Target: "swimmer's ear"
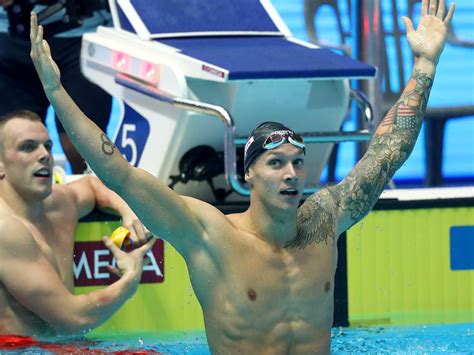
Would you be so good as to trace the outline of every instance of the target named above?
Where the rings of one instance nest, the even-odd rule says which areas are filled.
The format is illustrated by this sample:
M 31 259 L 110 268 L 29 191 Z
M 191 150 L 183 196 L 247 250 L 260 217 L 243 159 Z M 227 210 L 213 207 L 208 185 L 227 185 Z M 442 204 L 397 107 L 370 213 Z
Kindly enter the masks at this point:
M 253 173 L 251 169 L 250 169 L 246 171 L 244 177 L 245 181 L 251 186 L 252 186 L 252 183 Z

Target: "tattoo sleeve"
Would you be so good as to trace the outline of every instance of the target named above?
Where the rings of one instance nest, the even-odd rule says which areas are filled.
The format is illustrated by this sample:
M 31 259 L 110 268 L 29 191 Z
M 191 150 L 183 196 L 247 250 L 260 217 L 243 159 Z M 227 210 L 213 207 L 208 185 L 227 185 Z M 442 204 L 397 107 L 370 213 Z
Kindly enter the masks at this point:
M 421 128 L 422 122 L 433 80 L 429 75 L 415 68 L 409 81 L 400 98 L 389 111 L 377 129 L 366 153 L 349 174 L 336 188 L 330 188 L 331 193 L 334 197 L 339 208 L 346 212 L 350 216 L 349 227 L 361 220 L 370 211 L 393 176 L 406 160 L 412 151 Z

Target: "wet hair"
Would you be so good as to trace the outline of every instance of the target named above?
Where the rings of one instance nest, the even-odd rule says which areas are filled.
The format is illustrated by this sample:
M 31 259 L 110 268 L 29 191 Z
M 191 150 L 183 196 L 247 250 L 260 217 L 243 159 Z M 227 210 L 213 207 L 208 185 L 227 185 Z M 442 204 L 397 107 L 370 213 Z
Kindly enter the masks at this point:
M 267 150 L 262 147 L 265 141 L 271 133 L 278 131 L 287 130 L 293 132 L 290 128 L 280 123 L 272 121 L 268 121 L 260 124 L 254 128 L 249 137 L 245 146 L 244 155 L 244 170 L 246 173 L 252 164 L 260 155 Z
M 27 110 L 17 110 L 0 116 L 0 128 L 2 127 L 9 121 L 16 118 L 42 122 L 41 118 L 35 113 L 31 111 Z
M 1 138 L 2 133 L 2 129 L 7 122 L 11 120 L 16 118 L 28 120 L 35 122 L 42 122 L 41 118 L 35 113 L 31 111 L 27 110 L 17 110 L 0 116 L 0 137 Z M 4 139 L 0 139 L 0 148 L 0 153 L 2 153 L 3 148 L 3 144 L 1 143 L 5 140 Z

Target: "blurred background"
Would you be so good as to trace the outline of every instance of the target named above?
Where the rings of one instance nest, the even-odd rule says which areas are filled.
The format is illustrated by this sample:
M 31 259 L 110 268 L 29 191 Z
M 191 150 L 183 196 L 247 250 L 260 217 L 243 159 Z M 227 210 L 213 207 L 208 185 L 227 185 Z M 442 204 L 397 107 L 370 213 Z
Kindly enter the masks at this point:
M 455 107 L 459 105 L 472 105 L 474 101 L 474 51 L 472 45 L 474 38 L 474 2 L 470 0 L 457 0 L 453 29 L 458 38 L 470 42 L 465 46 L 447 44 L 440 62 L 429 103 L 433 107 Z M 473 116 L 467 116 L 446 121 L 444 132 L 443 167 L 442 165 L 443 185 L 464 185 L 474 183 L 474 123 Z M 351 29 L 349 11 L 349 0 L 332 0 L 316 2 L 323 3 L 313 18 L 315 30 L 320 41 L 327 44 L 338 45 L 344 41 L 349 48 Z M 426 174 L 425 153 L 425 128 L 406 164 L 396 173 L 394 181 L 397 186 L 420 186 L 424 184 Z M 272 0 L 272 2 L 296 38 L 311 41 L 305 22 L 305 4 L 307 8 L 309 1 L 299 0 Z M 394 36 L 389 33 L 395 29 L 392 14 L 393 0 L 381 0 L 383 28 L 388 33 L 385 37 L 392 90 L 397 91 L 399 87 L 397 77 L 399 69 L 395 56 Z M 342 179 L 354 165 L 357 159 L 357 151 L 354 143 L 341 143 L 337 153 L 336 166 L 334 172 L 336 181 Z M 118 110 L 117 102 L 114 102 L 111 118 L 108 129 L 109 136 L 113 136 L 117 128 Z M 410 74 L 411 62 L 408 50 L 403 50 L 402 55 L 407 68 L 404 73 L 406 82 Z M 54 120 L 50 111 L 47 122 L 54 139 L 57 139 Z M 400 14 L 407 14 L 407 1 L 397 1 L 397 9 Z M 348 117 L 344 129 L 353 129 L 356 123 L 354 118 Z M 414 24 L 418 23 L 419 3 L 414 3 Z M 60 156 L 63 152 L 58 141 L 54 148 L 54 153 Z M 327 182 L 329 169 L 325 169 L 321 177 L 321 182 Z M 342 26 L 342 36 L 337 24 L 338 15 Z M 400 29 L 404 31 L 404 26 L 398 15 Z M 335 2 L 338 6 L 339 14 L 334 9 Z M 402 46 L 406 47 L 406 43 L 402 41 Z

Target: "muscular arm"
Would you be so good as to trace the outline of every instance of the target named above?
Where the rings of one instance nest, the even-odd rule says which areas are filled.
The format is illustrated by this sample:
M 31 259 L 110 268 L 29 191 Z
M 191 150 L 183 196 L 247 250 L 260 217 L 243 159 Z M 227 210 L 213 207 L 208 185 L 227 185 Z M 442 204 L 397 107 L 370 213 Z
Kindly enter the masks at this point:
M 203 233 L 203 227 L 198 221 L 195 214 L 188 206 L 182 198 L 150 174 L 142 170 L 131 167 L 108 137 L 88 118 L 81 111 L 67 93 L 61 84 L 57 67 L 52 59 L 48 44 L 43 38 L 42 27 L 37 25 L 35 13 L 31 21 L 32 59 L 42 83 L 46 94 L 72 142 L 103 182 L 122 197 L 148 228 L 153 233 L 169 241 L 182 253 L 192 248 L 196 241 Z
M 91 212 L 95 208 L 96 208 L 103 212 L 121 216 L 130 211 L 126 203 L 114 192 L 102 184 L 98 178 L 90 176 L 87 176 L 73 182 L 68 185 L 76 203 L 78 214 L 78 218 L 82 218 Z
M 327 242 L 329 237 L 334 242 L 335 236 L 340 234 L 362 219 L 372 208 L 387 184 L 397 170 L 407 159 L 413 148 L 419 133 L 434 74 L 434 66 L 428 64 L 416 63 L 411 77 L 401 97 L 391 109 L 378 128 L 370 144 L 366 153 L 342 182 L 336 186 L 325 189 L 309 197 L 298 211 L 298 237 L 290 242 L 299 246 L 323 241 Z
M 298 240 L 301 246 L 314 242 L 326 241 L 334 235 L 339 235 L 362 219 L 373 207 L 388 183 L 395 173 L 404 163 L 413 149 L 420 131 L 434 77 L 437 64 L 446 40 L 447 29 L 454 13 L 454 4 L 451 5 L 448 13 L 445 18 L 445 1 L 441 0 L 438 7 L 438 1 L 422 0 L 421 20 L 416 32 L 409 18 L 403 18 L 407 28 L 407 37 L 414 56 L 414 67 L 410 78 L 401 96 L 387 114 L 377 129 L 366 153 L 341 183 L 310 196 L 298 212 Z
M 407 30 L 407 37 L 414 56 L 414 67 L 410 78 L 400 98 L 389 111 L 377 129 L 366 153 L 344 180 L 335 187 L 328 188 L 338 208 L 338 234 L 351 227 L 369 213 L 388 183 L 395 173 L 405 162 L 412 151 L 420 131 L 435 73 L 437 63 L 444 47 L 448 27 L 454 12 L 454 3 L 445 18 L 445 0 L 437 1 L 423 0 L 421 10 L 421 20 L 416 32 L 410 19 L 403 17 Z
M 361 220 L 372 208 L 394 174 L 404 163 L 412 151 L 420 131 L 426 106 L 433 81 L 435 70 L 433 65 L 417 62 L 414 67 L 412 75 L 401 97 L 390 110 L 376 131 L 366 153 L 342 182 L 338 185 L 329 189 L 342 213 L 339 234 Z
M 95 208 L 103 212 L 119 216 L 121 217 L 123 226 L 132 232 L 132 238 L 139 240 L 143 243 L 146 239 L 146 233 L 144 227 L 138 218 L 122 198 L 113 191 L 109 189 L 96 177 L 88 176 L 75 181 L 68 185 L 69 190 L 72 194 L 77 207 L 78 219 L 88 214 Z
M 70 334 L 85 332 L 101 324 L 117 311 L 135 291 L 141 274 L 141 261 L 137 262 L 134 268 L 122 268 L 123 275 L 117 282 L 103 289 L 85 294 L 76 296 L 72 295 L 66 288 L 60 278 L 57 271 L 47 259 L 41 250 L 28 229 L 20 222 L 16 220 L 0 220 L 0 238 L 2 242 L 0 249 L 0 281 L 14 298 L 18 302 L 46 321 L 49 325 L 59 333 Z M 134 251 L 136 260 L 141 260 L 147 248 L 142 247 L 141 251 Z M 124 256 L 130 259 L 130 254 Z M 114 243 L 108 241 L 109 246 Z

